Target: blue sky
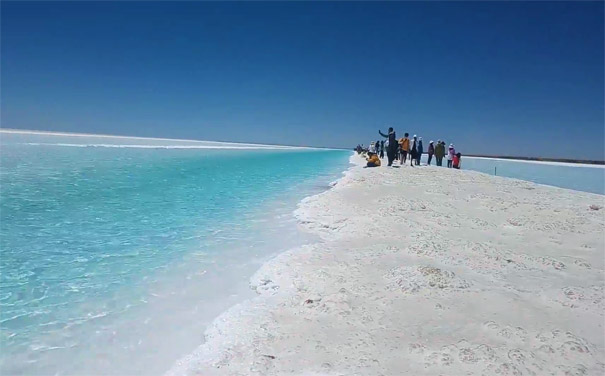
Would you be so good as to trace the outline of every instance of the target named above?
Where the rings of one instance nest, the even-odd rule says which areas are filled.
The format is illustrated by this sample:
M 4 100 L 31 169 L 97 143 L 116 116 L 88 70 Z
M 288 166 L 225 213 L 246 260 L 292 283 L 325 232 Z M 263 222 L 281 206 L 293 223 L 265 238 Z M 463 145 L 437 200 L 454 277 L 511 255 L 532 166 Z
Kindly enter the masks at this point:
M 331 3 L 275 2 L 217 3 L 195 2 L 1 2 L 2 127 L 92 133 L 340 147 L 350 147 L 379 138 L 377 130 L 392 124 L 400 135 L 405 131 L 423 136 L 424 140 L 441 138 L 454 143 L 462 153 L 604 159 L 604 6 L 602 2 L 432 2 L 343 2 Z

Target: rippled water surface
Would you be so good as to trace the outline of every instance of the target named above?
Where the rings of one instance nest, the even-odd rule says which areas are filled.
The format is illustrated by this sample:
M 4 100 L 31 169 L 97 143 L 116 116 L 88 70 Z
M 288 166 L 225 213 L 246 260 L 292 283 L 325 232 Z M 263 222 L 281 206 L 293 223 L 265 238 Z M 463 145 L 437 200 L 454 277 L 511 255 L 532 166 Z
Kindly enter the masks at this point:
M 51 136 L 17 136 L 2 134 L 1 152 L 0 239 L 1 250 L 0 267 L 0 374 L 132 373 L 161 374 L 175 360 L 201 342 L 204 327 L 217 314 L 248 295 L 247 282 L 250 275 L 270 255 L 308 240 L 297 231 L 291 214 L 300 198 L 323 191 L 347 167 L 349 151 L 199 149 L 195 148 L 80 147 L 87 144 L 105 145 L 113 141 Z

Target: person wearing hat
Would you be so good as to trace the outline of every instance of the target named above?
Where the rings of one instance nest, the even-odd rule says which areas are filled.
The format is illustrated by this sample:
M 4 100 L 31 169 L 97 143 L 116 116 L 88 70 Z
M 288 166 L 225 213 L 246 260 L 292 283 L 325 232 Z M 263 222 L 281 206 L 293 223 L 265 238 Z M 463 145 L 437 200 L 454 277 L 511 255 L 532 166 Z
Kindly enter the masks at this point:
M 430 167 L 432 159 L 435 152 L 434 142 L 432 140 L 429 142 L 428 153 L 428 160 L 427 165 L 429 165 Z
M 370 153 L 372 154 L 376 153 L 376 147 L 374 142 L 371 142 L 369 147 L 368 150 L 369 155 Z
M 417 137 L 418 136 L 414 135 L 412 141 L 412 145 L 410 153 L 410 166 L 413 166 L 413 163 L 416 161 L 417 157 L 418 150 Z
M 437 166 L 442 166 L 442 162 L 443 158 L 445 155 L 445 143 L 440 140 L 438 140 L 437 144 L 435 147 L 435 154 L 436 162 Z
M 448 168 L 452 168 L 452 162 L 454 157 L 456 153 L 453 144 L 450 144 L 448 151 L 447 158 L 447 166 Z
M 419 137 L 418 140 L 418 149 L 417 156 L 416 165 L 421 165 L 421 159 L 423 152 L 423 148 L 422 137 Z

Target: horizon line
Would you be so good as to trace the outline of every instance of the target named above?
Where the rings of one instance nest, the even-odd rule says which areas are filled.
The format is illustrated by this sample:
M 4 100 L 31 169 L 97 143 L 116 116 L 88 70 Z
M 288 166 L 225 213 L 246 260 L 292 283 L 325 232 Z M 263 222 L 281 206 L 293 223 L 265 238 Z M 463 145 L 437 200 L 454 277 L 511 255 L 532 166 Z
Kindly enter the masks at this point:
M 146 140 L 167 141 L 211 143 L 234 145 L 246 145 L 279 149 L 323 150 L 330 150 L 353 151 L 355 148 L 345 148 L 323 147 L 276 144 L 266 144 L 250 142 L 217 141 L 213 140 L 186 139 L 174 138 L 152 137 L 133 136 L 85 133 L 25 129 L 3 128 L 0 127 L 0 133 L 41 135 L 56 136 L 79 137 L 98 137 L 120 139 L 129 139 Z M 560 158 L 540 157 L 510 156 L 500 156 L 473 154 L 467 154 L 466 157 L 471 158 L 528 162 L 563 165 L 582 167 L 605 167 L 605 161 L 585 159 Z
M 199 142 L 205 142 L 238 145 L 246 145 L 278 148 L 303 149 L 338 150 L 350 150 L 344 148 L 322 147 L 308 146 L 277 144 L 266 144 L 250 142 L 217 141 L 213 140 L 186 139 L 174 138 L 151 137 L 116 135 L 88 133 L 82 133 L 58 131 L 37 130 L 25 129 L 3 128 L 0 127 L 0 133 L 19 134 L 45 135 L 54 136 L 81 137 L 98 137 L 122 139 L 154 140 L 159 141 Z

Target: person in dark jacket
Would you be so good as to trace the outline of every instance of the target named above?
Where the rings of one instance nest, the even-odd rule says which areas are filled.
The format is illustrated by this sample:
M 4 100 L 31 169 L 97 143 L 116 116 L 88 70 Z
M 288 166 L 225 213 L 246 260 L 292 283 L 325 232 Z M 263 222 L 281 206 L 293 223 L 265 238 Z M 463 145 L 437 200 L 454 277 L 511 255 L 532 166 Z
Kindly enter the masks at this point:
M 398 143 L 396 139 L 396 134 L 392 127 L 389 127 L 388 131 L 388 135 L 383 134 L 379 129 L 379 134 L 383 137 L 388 139 L 387 157 L 388 159 L 388 166 L 391 166 L 393 161 L 395 158 L 397 151 Z
M 417 136 L 415 135 L 414 134 L 412 141 L 412 145 L 410 153 L 411 158 L 410 159 L 410 166 L 414 167 L 413 166 L 413 163 L 416 161 L 418 152 Z
M 436 162 L 437 166 L 442 166 L 442 162 L 443 158 L 445 155 L 445 143 L 440 140 L 438 140 L 438 142 L 435 148 L 435 154 Z
M 423 148 L 422 137 L 419 137 L 418 142 L 418 147 L 416 165 L 418 165 L 418 167 L 421 163 L 421 159 L 423 152 Z
M 432 159 L 435 152 L 434 142 L 432 141 L 430 141 L 428 149 L 428 161 L 427 165 L 429 165 L 430 167 Z
M 385 150 L 384 142 L 385 144 L 384 140 L 382 141 L 380 141 L 380 158 L 383 159 L 384 157 L 384 148 Z

